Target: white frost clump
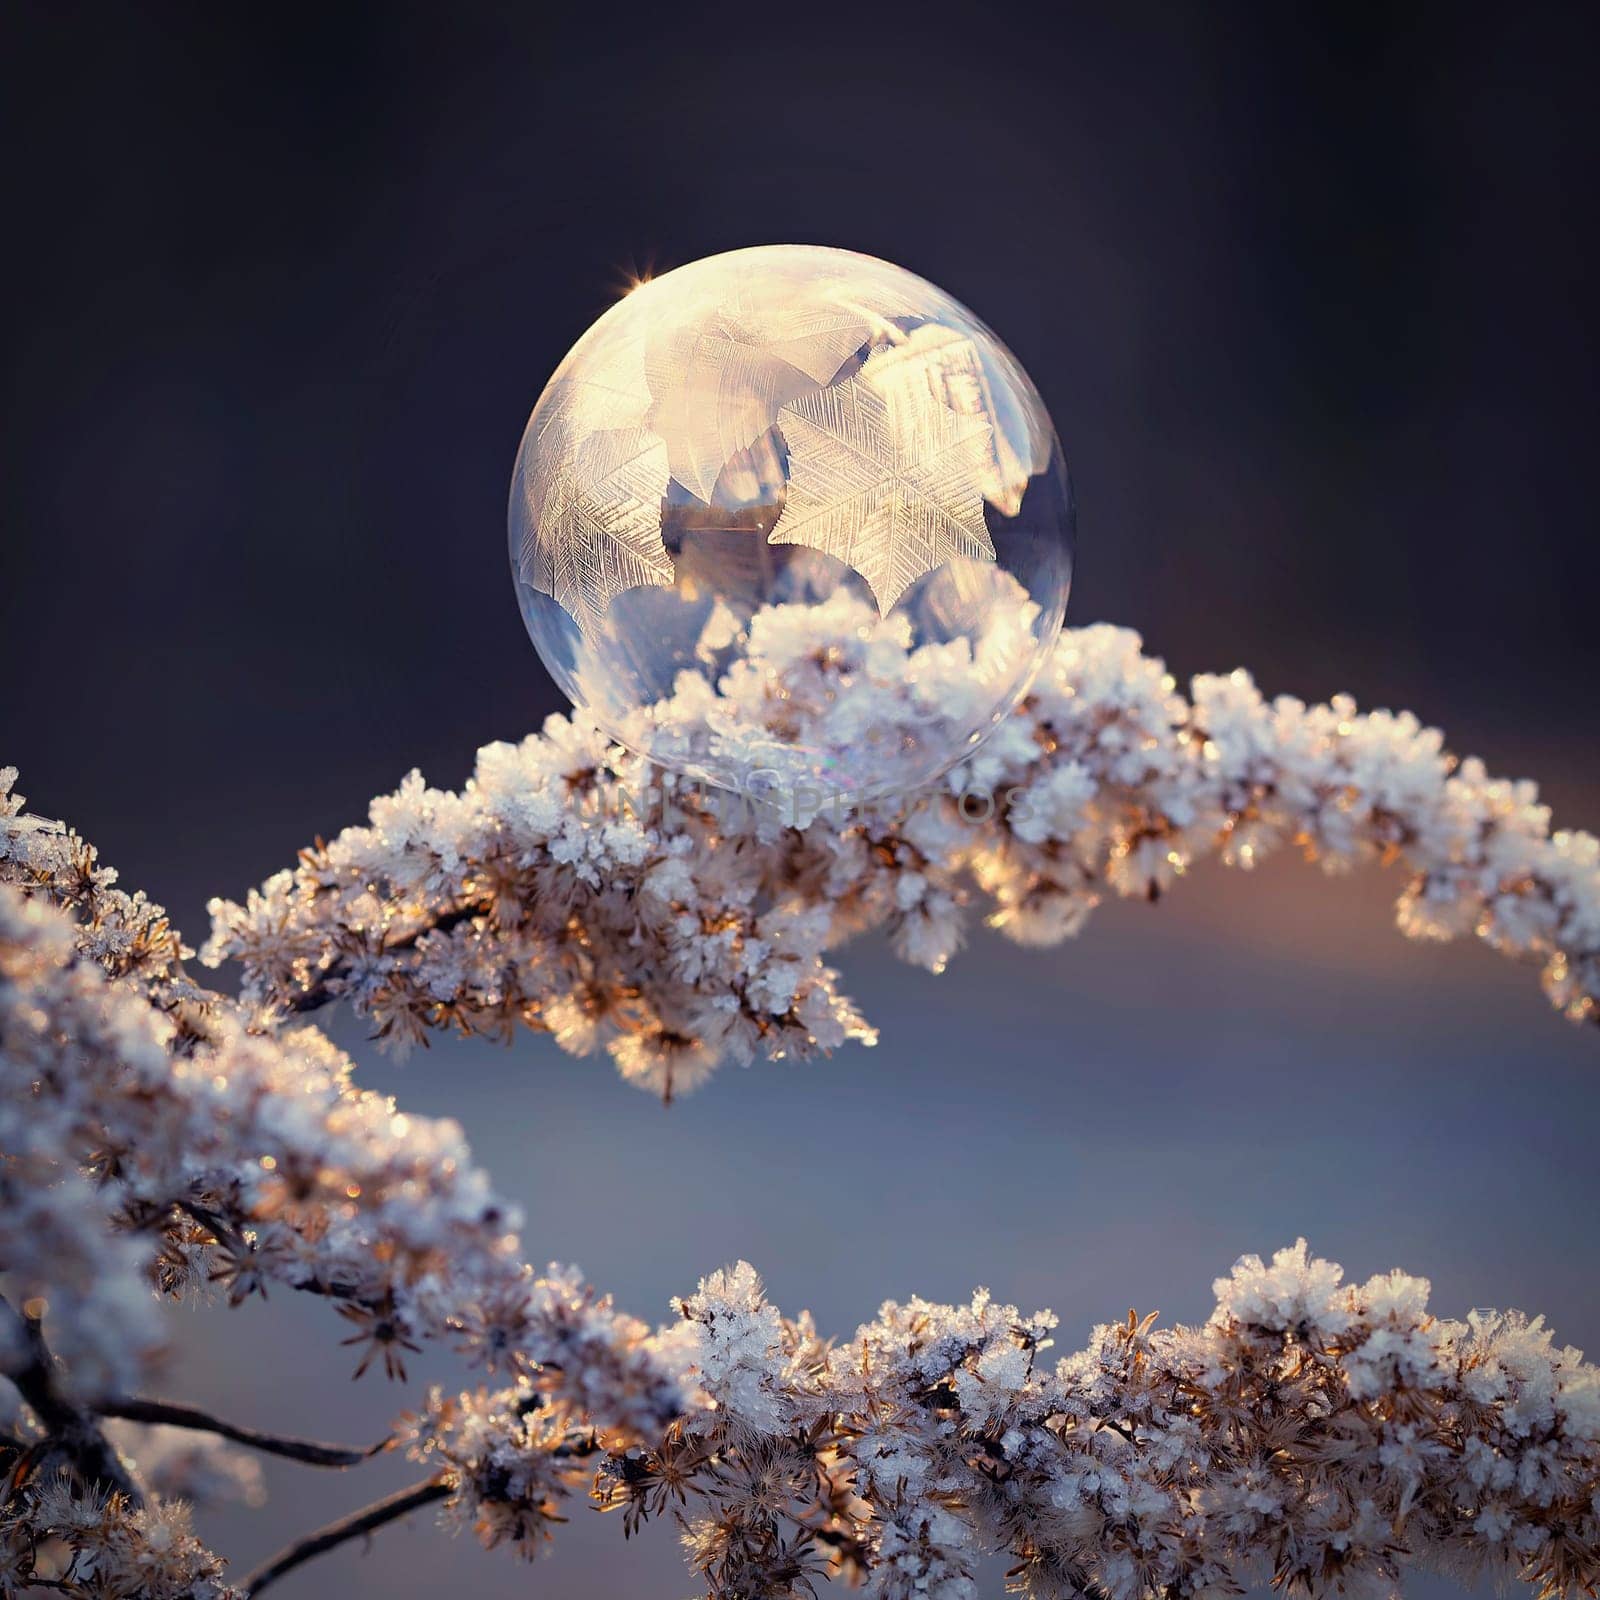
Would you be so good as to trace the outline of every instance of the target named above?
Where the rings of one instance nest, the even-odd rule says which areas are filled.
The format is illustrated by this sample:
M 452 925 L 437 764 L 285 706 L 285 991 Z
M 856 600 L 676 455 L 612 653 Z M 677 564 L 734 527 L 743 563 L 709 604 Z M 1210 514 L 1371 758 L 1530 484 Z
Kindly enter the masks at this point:
M 765 1299 L 760 1279 L 749 1264 L 744 1262 L 703 1279 L 697 1293 L 679 1302 L 678 1309 L 695 1334 L 692 1371 L 708 1400 L 760 1434 L 782 1434 L 790 1421 L 781 1386 L 774 1383 L 774 1357 L 781 1347 L 782 1332 L 778 1312 Z

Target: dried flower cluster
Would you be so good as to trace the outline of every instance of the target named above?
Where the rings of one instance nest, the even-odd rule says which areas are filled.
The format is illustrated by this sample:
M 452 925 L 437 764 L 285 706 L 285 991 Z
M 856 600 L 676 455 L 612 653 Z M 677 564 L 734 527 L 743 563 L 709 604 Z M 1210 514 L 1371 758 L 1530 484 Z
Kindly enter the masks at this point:
M 1391 1595 L 1407 1569 L 1422 1566 L 1463 1580 L 1520 1578 L 1548 1594 L 1576 1594 L 1600 1577 L 1600 1372 L 1521 1316 L 1475 1313 L 1464 1323 L 1430 1317 L 1427 1282 L 1395 1272 L 1345 1286 L 1338 1267 L 1309 1256 L 1303 1241 L 1266 1263 L 1248 1256 L 1216 1284 L 1217 1310 L 1203 1327 L 1163 1330 L 1135 1315 L 1096 1330 L 1087 1349 L 1055 1362 L 1046 1356 L 1055 1319 L 994 1304 L 981 1290 L 967 1306 L 890 1303 L 846 1345 L 824 1344 L 808 1321 L 781 1318 L 747 1264 L 711 1276 L 677 1309 L 694 1334 L 688 1371 L 700 1386 L 695 1407 L 656 1443 L 608 1450 L 590 1492 L 603 1508 L 622 1510 L 628 1532 L 658 1515 L 677 1520 L 692 1564 L 717 1600 L 809 1595 L 824 1576 L 855 1578 L 889 1600 L 973 1600 L 978 1557 L 1008 1554 L 1015 1591 L 1045 1600 L 1239 1594 L 1267 1583 L 1301 1594 Z M 526 1388 L 432 1400 L 413 1453 L 446 1461 L 452 1509 L 491 1545 L 508 1538 L 531 1555 L 546 1541 L 595 1441 Z
M 1154 893 L 1206 846 L 1243 865 L 1288 840 L 1332 866 L 1397 855 L 1412 871 L 1401 922 L 1414 935 L 1466 932 L 1544 962 L 1551 995 L 1575 1018 L 1593 1018 L 1600 989 L 1600 867 L 1594 838 L 1549 832 L 1530 786 L 1492 783 L 1409 718 L 1261 700 L 1245 677 L 1198 680 L 1187 703 L 1129 633 L 1095 628 L 1068 635 L 1024 708 L 937 797 L 848 815 L 814 794 L 793 827 L 773 799 L 748 814 L 641 767 L 599 735 L 561 718 L 521 746 L 489 747 L 463 795 L 408 781 L 371 816 L 237 907 L 219 903 L 208 958 L 245 961 L 242 1001 L 197 986 L 161 908 L 125 891 L 70 830 L 23 815 L 7 769 L 0 788 L 0 1372 L 0 1595 L 216 1600 L 257 1594 L 316 1553 L 433 1502 L 488 1543 L 538 1554 L 582 1488 L 626 1528 L 671 1519 L 709 1596 L 781 1600 L 842 1577 L 890 1599 L 969 1600 L 981 1556 L 1007 1554 L 1019 1592 L 1116 1600 L 1236 1594 L 1265 1581 L 1307 1596 L 1390 1593 L 1408 1566 L 1524 1580 L 1546 1594 L 1592 1594 L 1600 1580 L 1600 1373 L 1517 1315 L 1434 1320 L 1423 1281 L 1393 1274 L 1353 1287 L 1303 1247 L 1238 1263 L 1204 1326 L 1161 1330 L 1132 1314 L 1062 1361 L 1047 1357 L 1053 1320 L 991 1303 L 888 1305 L 845 1344 L 777 1312 L 747 1264 L 710 1276 L 658 1330 L 622 1314 L 570 1269 L 526 1265 L 514 1228 L 452 1123 L 408 1116 L 353 1082 L 350 1063 L 302 1014 L 343 997 L 401 1042 L 444 1024 L 488 1033 L 535 1025 L 575 1050 L 606 1042 L 626 1075 L 664 1092 L 691 1086 L 721 1056 L 802 1054 L 869 1035 L 822 959 L 840 937 L 877 925 L 908 958 L 937 967 L 955 947 L 971 896 L 1020 939 L 1072 933 L 1102 892 Z M 325 1297 L 343 1316 L 358 1366 L 402 1378 L 406 1350 L 444 1339 L 507 1386 L 430 1399 L 371 1449 L 280 1438 L 131 1393 L 160 1371 L 159 1296 L 248 1297 L 275 1284 Z M 793 717 L 870 717 L 907 648 L 840 604 L 763 620 L 769 668 L 713 698 L 692 678 L 655 712 L 703 737 L 770 742 Z M 334 1469 L 401 1447 L 423 1465 L 422 1482 L 310 1537 L 234 1584 L 189 1530 L 184 1501 L 260 1494 L 247 1460 L 223 1441 Z M 911 675 L 954 694 L 961 663 L 919 656 Z
M 243 1600 L 241 1591 L 226 1586 L 221 1579 L 224 1563 L 204 1548 L 191 1529 L 188 1504 L 180 1501 L 137 1504 L 123 1493 L 84 1488 L 65 1476 L 15 1492 L 0 1528 L 0 1595 L 42 1595 L 48 1591 L 116 1600 Z
M 1154 898 L 1206 850 L 1245 868 L 1288 843 L 1332 872 L 1369 860 L 1405 865 L 1399 924 L 1412 937 L 1443 939 L 1473 932 L 1500 952 L 1541 962 L 1547 994 L 1574 1021 L 1600 1019 L 1600 840 L 1583 832 L 1552 833 L 1534 785 L 1490 779 L 1477 760 L 1456 761 L 1414 716 L 1263 698 L 1246 673 L 1196 678 L 1188 701 L 1130 631 L 1093 626 L 1065 633 L 1028 699 L 940 790 L 852 808 L 814 789 L 782 788 L 750 808 L 649 768 L 583 722 L 558 717 L 520 745 L 488 745 L 462 793 L 429 789 L 417 772 L 372 806 L 370 822 L 311 850 L 240 904 L 217 901 L 206 961 L 241 960 L 248 998 L 283 1015 L 344 998 L 389 1041 L 416 1042 L 435 1026 L 503 1036 L 519 1024 L 546 1030 L 573 1053 L 606 1045 L 627 1078 L 667 1095 L 695 1086 L 721 1058 L 803 1056 L 874 1036 L 823 960 L 828 949 L 865 928 L 882 928 L 903 958 L 938 971 L 960 944 L 966 906 L 976 897 L 1011 938 L 1039 945 L 1076 933 L 1105 893 Z M 823 606 L 774 606 L 751 621 L 747 660 L 715 686 L 690 673 L 652 716 L 688 750 L 715 745 L 736 768 L 769 771 L 785 741 L 847 749 L 864 728 L 912 726 L 974 689 L 975 658 L 965 649 L 917 648 L 862 602 L 841 594 Z
M 272 1030 L 248 1009 L 192 983 L 181 966 L 186 952 L 156 905 L 120 890 L 91 847 L 65 828 L 22 815 L 11 768 L 0 772 L 0 1267 L 8 1300 L 0 1302 L 0 1366 L 19 1391 L 21 1421 L 0 1437 L 11 1458 L 0 1515 L 14 1572 L 46 1577 L 36 1552 L 76 1551 L 48 1568 L 51 1584 L 94 1596 L 201 1593 L 190 1546 L 147 1492 L 176 1481 L 176 1456 L 142 1433 L 138 1450 L 109 1418 L 127 1414 L 120 1396 L 159 1370 L 158 1296 L 223 1294 L 234 1305 L 276 1283 L 330 1298 L 351 1326 L 360 1372 L 376 1359 L 395 1378 L 420 1338 L 445 1338 L 488 1369 L 539 1370 L 544 1387 L 621 1434 L 659 1432 L 684 1406 L 676 1338 L 659 1339 L 564 1267 L 537 1274 L 521 1258 L 514 1211 L 494 1197 L 454 1123 L 402 1115 L 390 1100 L 354 1086 L 349 1060 L 313 1027 Z M 84 1526 L 126 1522 L 131 1566 L 112 1576 L 107 1550 L 77 1545 L 55 1523 L 68 1497 L 82 1499 Z M 171 1556 L 170 1570 L 154 1572 L 145 1527 Z M 187 1415 L 180 1427 L 216 1427 Z
M 400 1114 L 390 1099 L 355 1087 L 350 1060 L 312 1027 L 264 1031 L 236 1004 L 194 986 L 182 975 L 178 949 L 119 980 L 129 923 L 159 911 L 116 890 L 90 848 L 68 832 L 10 820 L 0 843 L 0 1131 L 6 1203 L 0 1233 L 7 1270 L 22 1296 L 56 1301 L 74 1338 L 99 1341 L 64 1351 L 79 1374 L 108 1390 L 137 1383 L 153 1319 L 147 1279 L 173 1295 L 221 1285 L 235 1303 L 276 1281 L 333 1298 L 369 1359 L 399 1375 L 404 1351 L 419 1337 L 447 1337 L 490 1368 L 520 1359 L 560 1360 L 579 1399 L 599 1411 L 624 1389 L 634 1395 L 617 1426 L 650 1427 L 675 1414 L 681 1398 L 638 1326 L 563 1268 L 536 1276 L 521 1262 L 516 1213 L 493 1195 L 455 1123 Z M 78 922 L 59 909 L 77 887 Z M 17 880 L 42 891 L 24 899 Z

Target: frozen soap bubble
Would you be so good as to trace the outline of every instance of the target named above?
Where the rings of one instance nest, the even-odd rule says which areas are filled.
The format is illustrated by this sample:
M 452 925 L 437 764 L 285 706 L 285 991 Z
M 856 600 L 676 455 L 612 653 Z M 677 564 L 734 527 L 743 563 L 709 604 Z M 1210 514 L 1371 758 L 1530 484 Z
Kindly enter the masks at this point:
M 1071 492 L 1050 416 L 1022 367 L 982 322 L 938 288 L 892 264 L 839 249 L 771 245 L 709 257 L 637 286 L 580 337 L 538 399 L 517 454 L 509 506 L 510 553 L 522 615 L 541 659 L 568 696 L 622 744 L 688 777 L 751 794 L 799 785 L 859 799 L 920 788 L 965 757 L 1022 699 L 1060 629 L 1071 573 L 1074 518 Z

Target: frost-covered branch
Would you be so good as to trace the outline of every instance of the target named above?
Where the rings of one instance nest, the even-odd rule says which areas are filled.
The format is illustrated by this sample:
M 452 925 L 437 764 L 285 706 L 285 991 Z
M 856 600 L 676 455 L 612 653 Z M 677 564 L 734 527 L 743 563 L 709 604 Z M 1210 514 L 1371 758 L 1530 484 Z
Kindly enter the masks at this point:
M 236 907 L 217 903 L 210 958 L 245 961 L 242 1001 L 199 987 L 161 908 L 125 892 L 76 834 L 26 815 L 0 773 L 0 1268 L 13 1303 L 0 1360 L 16 1387 L 0 1395 L 0 1597 L 50 1591 L 88 1600 L 241 1600 L 173 1497 L 260 1492 L 227 1438 L 325 1466 L 366 1454 L 256 1434 L 176 1403 L 117 1400 L 159 1369 L 158 1296 L 219 1294 L 233 1305 L 279 1285 L 332 1300 L 369 1365 L 400 1379 L 406 1350 L 445 1340 L 507 1385 L 430 1399 L 392 1438 L 426 1467 L 423 1482 L 296 1543 L 245 1584 L 259 1590 L 312 1556 L 432 1501 L 486 1542 L 537 1555 L 583 1489 L 629 1531 L 670 1517 L 713 1600 L 788 1600 L 837 1575 L 890 1600 L 972 1600 L 979 1557 L 1008 1556 L 1015 1587 L 1039 1600 L 1197 1600 L 1267 1583 L 1310 1597 L 1388 1595 L 1408 1567 L 1520 1580 L 1571 1600 L 1600 1586 L 1600 1372 L 1517 1314 L 1434 1319 L 1423 1281 L 1392 1273 L 1352 1286 L 1303 1246 L 1237 1263 L 1204 1326 L 1163 1330 L 1131 1313 L 1060 1362 L 1046 1358 L 1054 1319 L 991 1303 L 887 1305 L 846 1344 L 772 1308 L 748 1265 L 711 1275 L 659 1330 L 624 1315 L 569 1268 L 535 1271 L 455 1124 L 414 1117 L 353 1083 L 350 1061 L 299 1014 L 342 997 L 401 1042 L 448 1023 L 476 1033 L 543 1027 L 571 1050 L 606 1043 L 627 1075 L 664 1092 L 691 1086 L 721 1056 L 802 1054 L 869 1035 L 822 956 L 849 933 L 881 926 L 909 960 L 942 965 L 973 897 L 1014 937 L 1043 941 L 1073 932 L 1103 892 L 1154 895 L 1205 848 L 1241 866 L 1290 841 L 1326 866 L 1403 859 L 1402 927 L 1416 936 L 1467 932 L 1544 963 L 1547 988 L 1573 1018 L 1593 1019 L 1600 987 L 1600 849 L 1589 835 L 1551 834 L 1530 786 L 1494 783 L 1409 718 L 1261 700 L 1245 677 L 1197 680 L 1188 702 L 1126 632 L 1095 628 L 1066 636 L 1028 703 L 939 795 L 850 815 L 816 792 L 750 815 L 649 770 L 565 718 L 519 747 L 491 746 L 460 796 L 408 782 L 371 817 Z M 960 692 L 961 661 L 916 653 L 888 675 L 869 621 L 832 602 L 764 623 L 769 666 L 719 699 L 690 677 L 653 714 L 752 750 L 811 718 L 835 746 L 866 720 L 893 728 L 921 714 L 904 685 Z
M 11 1158 L 0 1164 L 0 1263 L 26 1294 L 52 1306 L 58 1349 L 88 1393 L 128 1391 L 150 1370 L 157 1342 L 150 1285 L 172 1295 L 220 1289 L 236 1303 L 276 1282 L 334 1299 L 360 1347 L 360 1372 L 374 1359 L 399 1376 L 405 1351 L 424 1338 L 444 1338 L 490 1369 L 541 1364 L 562 1374 L 575 1399 L 621 1430 L 652 1431 L 677 1412 L 681 1399 L 642 1325 L 618 1313 L 568 1268 L 535 1273 L 521 1260 L 516 1211 L 494 1195 L 454 1122 L 403 1115 L 390 1099 L 356 1087 L 348 1058 L 312 1027 L 269 1031 L 251 1011 L 189 982 L 175 951 L 157 972 L 125 970 L 119 934 L 129 903 L 83 843 L 67 833 L 0 816 L 0 1148 Z M 94 888 L 76 896 L 56 893 L 58 861 Z
M 1292 1593 L 1390 1596 L 1410 1568 L 1529 1583 L 1544 1594 L 1578 1595 L 1600 1580 L 1600 1372 L 1521 1316 L 1475 1313 L 1462 1323 L 1432 1317 L 1426 1282 L 1391 1272 L 1354 1286 L 1300 1244 L 1266 1263 L 1248 1256 L 1216 1284 L 1217 1310 L 1202 1327 L 1163 1330 L 1136 1314 L 1097 1329 L 1086 1349 L 1057 1361 L 1046 1355 L 1055 1318 L 993 1303 L 982 1290 L 965 1306 L 889 1303 L 846 1344 L 824 1343 L 806 1317 L 788 1321 L 769 1304 L 748 1265 L 713 1275 L 678 1310 L 695 1337 L 687 1353 L 700 1402 L 651 1447 L 614 1448 L 602 1458 L 590 1496 L 633 1531 L 654 1517 L 672 1520 L 713 1600 L 801 1596 L 825 1575 L 859 1579 L 887 1600 L 972 1600 L 979 1557 L 1007 1555 L 1015 1589 L 1040 1600 L 1228 1595 L 1269 1583 Z M 571 1422 L 546 1411 L 526 1389 L 435 1398 L 416 1428 L 418 1458 L 444 1464 L 448 1516 L 531 1555 L 543 1547 L 576 1480 Z
M 1096 626 L 1067 632 L 1026 702 L 937 793 L 890 797 L 863 811 L 795 778 L 759 811 L 652 770 L 579 721 L 557 717 L 523 744 L 486 746 L 463 792 L 429 789 L 417 773 L 372 806 L 370 823 L 310 849 L 241 904 L 217 901 L 206 961 L 241 960 L 248 997 L 282 1015 L 345 999 L 386 1039 L 410 1044 L 440 1026 L 502 1037 L 519 1024 L 545 1030 L 574 1053 L 605 1045 L 628 1078 L 667 1095 L 695 1086 L 720 1058 L 803 1056 L 873 1036 L 823 956 L 851 934 L 881 927 L 903 958 L 937 971 L 957 948 L 973 901 L 1012 939 L 1042 945 L 1076 933 L 1105 894 L 1155 898 L 1207 851 L 1243 868 L 1288 845 L 1331 872 L 1369 861 L 1402 866 L 1399 924 L 1408 936 L 1441 940 L 1472 932 L 1500 952 L 1539 963 L 1551 1002 L 1577 1022 L 1600 1019 L 1600 843 L 1589 833 L 1554 832 L 1533 784 L 1491 779 L 1477 760 L 1457 761 L 1412 715 L 1263 698 L 1246 673 L 1196 678 L 1187 700 L 1131 631 Z M 751 661 L 717 689 L 688 673 L 652 716 L 690 748 L 718 747 L 729 764 L 780 772 L 786 744 L 844 751 L 864 727 L 892 737 L 966 691 L 973 664 L 947 646 L 914 651 L 884 635 L 871 610 L 841 594 L 823 606 L 774 607 L 751 624 Z
M 105 1399 L 155 1371 L 161 1353 L 155 1297 L 222 1291 L 233 1305 L 276 1282 L 333 1299 L 363 1349 L 358 1374 L 377 1357 L 393 1377 L 417 1339 L 446 1338 L 484 1366 L 529 1374 L 552 1404 L 583 1411 L 617 1439 L 657 1435 L 685 1405 L 677 1330 L 663 1337 L 618 1312 L 568 1268 L 536 1273 L 521 1260 L 513 1211 L 495 1198 L 453 1123 L 403 1116 L 388 1099 L 356 1088 L 344 1055 L 313 1028 L 273 1031 L 255 1011 L 192 984 L 161 910 L 119 889 L 92 849 L 64 828 L 23 817 L 7 771 L 0 784 L 0 1268 L 23 1311 L 4 1313 L 0 1351 L 16 1418 L 0 1437 L 0 1595 L 49 1590 L 84 1597 L 221 1597 L 221 1562 L 197 1544 L 168 1492 L 196 1494 L 229 1483 L 248 1499 L 256 1482 L 216 1450 L 171 1445 L 168 1429 L 127 1430 L 127 1420 L 200 1427 L 307 1461 L 318 1448 L 226 1426 L 186 1407 Z

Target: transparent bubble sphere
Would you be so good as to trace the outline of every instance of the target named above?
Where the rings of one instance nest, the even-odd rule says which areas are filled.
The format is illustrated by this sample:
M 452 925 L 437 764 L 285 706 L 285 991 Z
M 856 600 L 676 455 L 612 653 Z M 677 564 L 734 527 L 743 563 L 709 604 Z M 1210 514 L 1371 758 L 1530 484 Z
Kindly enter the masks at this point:
M 916 790 L 942 775 L 993 731 L 1024 695 L 1060 630 L 1071 574 L 1074 515 L 1070 485 L 1049 415 L 1023 368 L 983 323 L 939 288 L 890 263 L 838 249 L 771 245 L 709 257 L 638 285 L 587 330 L 561 364 L 534 407 L 516 458 L 509 507 L 510 553 L 523 619 L 543 662 L 570 698 L 623 745 L 693 779 L 755 795 L 796 786 L 859 798 Z

